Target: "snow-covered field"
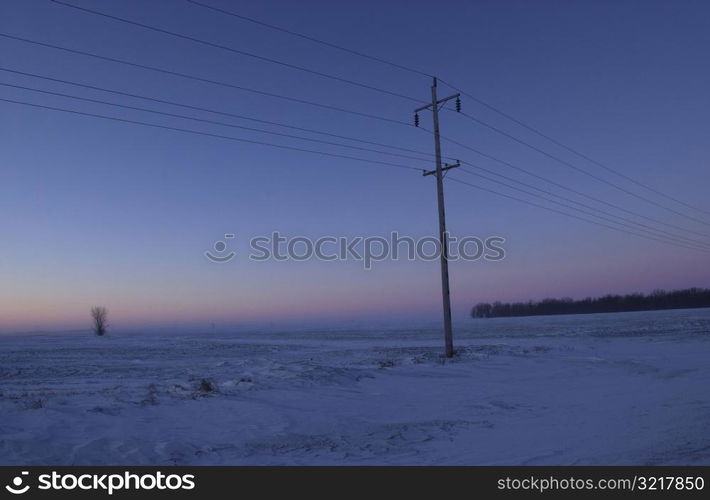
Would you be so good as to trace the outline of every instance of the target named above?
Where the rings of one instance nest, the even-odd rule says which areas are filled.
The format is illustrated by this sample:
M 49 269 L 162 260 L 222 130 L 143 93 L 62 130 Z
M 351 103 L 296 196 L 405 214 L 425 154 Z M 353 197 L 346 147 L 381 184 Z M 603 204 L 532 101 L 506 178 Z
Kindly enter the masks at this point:
M 0 336 L 0 464 L 622 464 L 710 464 L 710 309 L 681 311 L 467 321 L 455 330 L 458 357 L 446 362 L 440 358 L 441 342 L 440 328 L 186 334 L 112 334 L 102 339 L 85 334 Z

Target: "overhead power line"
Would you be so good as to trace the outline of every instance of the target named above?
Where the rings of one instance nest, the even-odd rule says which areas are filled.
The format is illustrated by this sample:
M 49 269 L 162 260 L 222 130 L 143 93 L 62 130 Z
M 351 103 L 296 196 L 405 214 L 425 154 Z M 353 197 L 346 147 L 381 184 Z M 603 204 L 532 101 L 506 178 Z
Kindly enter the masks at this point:
M 578 204 L 584 208 L 580 208 L 532 192 L 528 190 L 519 188 L 510 184 L 470 170 L 462 169 L 464 173 L 478 177 L 514 190 L 543 200 L 602 220 L 661 238 L 667 239 L 671 241 L 679 241 L 685 244 L 710 250 L 710 243 L 708 243 L 653 228 L 644 224 L 635 222 L 613 214 L 568 199 L 530 185 L 523 184 L 535 190 L 546 193 L 554 198 L 560 198 L 574 204 Z M 510 181 L 518 183 L 519 181 L 510 178 Z M 604 214 L 600 216 L 597 212 Z
M 614 183 L 596 175 L 572 163 L 560 158 L 516 137 L 509 133 L 482 120 L 464 112 L 460 112 L 461 115 L 497 133 L 531 149 L 570 168 L 598 181 L 612 187 L 629 195 L 637 198 L 657 207 L 702 224 L 710 226 L 710 223 L 668 207 L 651 199 L 633 192 Z
M 134 120 L 78 111 L 69 109 L 43 105 L 10 99 L 0 98 L 0 102 L 6 102 L 40 109 L 56 111 L 83 116 L 142 126 L 222 139 L 282 149 L 350 160 L 367 163 L 411 170 L 420 171 L 420 169 L 410 166 L 326 152 L 245 139 L 182 128 L 156 124 Z M 642 235 L 626 230 L 622 230 L 618 228 L 570 214 L 526 200 L 468 183 L 454 178 L 449 179 L 488 192 L 547 210 L 625 233 L 656 240 L 665 243 L 670 243 L 665 240 Z M 686 246 L 679 243 L 674 244 L 688 249 L 700 250 L 696 247 Z
M 411 123 L 386 117 L 368 114 L 356 111 L 292 97 L 280 95 L 240 86 L 225 82 L 205 78 L 133 62 L 69 48 L 7 34 L 0 33 L 5 38 L 56 50 L 138 68 L 220 86 L 286 100 L 372 119 L 394 123 L 408 127 L 415 128 Z M 634 216 L 640 217 L 652 222 L 707 238 L 705 234 L 658 220 L 626 209 L 566 186 L 505 161 L 499 159 L 470 146 L 446 137 L 441 136 L 445 140 L 490 159 L 545 181 L 596 202 L 601 203 Z M 420 128 L 431 134 L 431 132 L 421 127 Z
M 470 98 L 477 103 L 558 146 L 591 163 L 642 188 L 686 207 L 706 214 L 710 214 L 708 210 L 695 206 L 663 192 L 637 180 L 628 175 L 600 162 L 557 140 L 538 129 L 516 118 L 510 114 L 474 95 L 438 77 L 440 82 L 450 87 L 454 90 Z M 360 57 L 394 67 L 411 73 L 429 77 L 433 77 L 432 72 L 426 72 L 376 56 L 358 51 L 321 39 L 271 24 L 231 11 L 194 0 L 185 0 L 189 3 L 245 21 L 297 37 Z
M 103 12 L 82 7 L 58 0 L 50 0 L 54 3 L 84 12 L 149 30 L 222 50 L 270 63 L 279 65 L 311 74 L 324 78 L 355 86 L 402 99 L 420 103 L 424 101 L 402 94 L 345 78 L 289 63 L 228 46 L 216 43 L 142 23 Z
M 351 146 L 338 143 L 317 140 L 286 134 L 276 133 L 260 129 L 235 125 L 171 113 L 167 113 L 149 109 L 115 103 L 73 95 L 0 82 L 2 86 L 9 87 L 84 101 L 150 113 L 177 118 L 242 129 L 302 140 L 311 141 L 341 147 L 351 148 Z M 689 243 L 705 244 L 705 243 L 661 230 L 611 214 L 541 189 L 468 162 L 463 162 L 465 164 L 530 188 L 581 206 L 593 211 L 598 211 L 606 215 L 625 221 L 618 224 L 629 226 L 626 222 L 636 225 L 641 226 L 641 231 L 658 231 L 674 238 L 685 239 Z M 495 182 L 524 193 L 538 197 L 559 205 L 559 203 L 499 181 L 482 175 L 467 171 L 470 174 L 479 176 L 490 181 Z M 352 148 L 380 154 L 389 154 L 389 153 L 367 148 L 352 147 Z M 395 155 L 420 161 L 428 161 L 423 159 L 404 155 Z M 562 204 L 562 206 L 585 212 L 577 208 Z M 606 219 L 602 217 L 592 213 L 591 215 Z M 606 218 L 612 222 L 613 220 Z
M 0 82 L 0 86 L 10 87 L 45 94 L 116 107 L 150 113 L 169 117 L 189 120 L 216 125 L 283 137 L 340 147 L 405 158 L 424 162 L 428 162 L 428 160 L 414 156 L 362 147 L 317 139 L 300 136 L 233 124 L 172 113 L 159 111 L 150 109 L 79 96 L 18 85 Z
M 54 3 L 57 3 L 89 12 L 107 17 L 114 18 L 115 20 L 115 16 L 111 16 L 100 12 L 94 11 L 90 11 L 90 10 L 75 6 L 64 2 L 57 1 Z M 368 57 L 367 55 L 358 53 L 354 51 L 348 51 L 363 57 L 367 57 L 374 60 L 378 60 L 379 62 L 383 62 L 388 64 L 392 64 L 394 66 L 400 67 L 400 65 L 383 60 L 373 57 Z M 253 130 L 259 132 L 263 132 L 270 133 L 270 132 L 257 129 L 253 129 L 246 127 L 242 127 L 236 126 L 239 128 L 243 128 L 249 130 Z M 187 117 L 180 115 L 170 114 L 167 116 L 172 116 L 180 118 L 195 119 L 192 117 Z M 324 143 L 338 146 L 351 147 L 351 146 L 344 145 L 336 143 L 330 143 L 323 141 L 319 141 Z M 356 139 L 350 138 L 343 136 L 339 136 L 332 134 L 326 134 L 327 135 L 331 135 L 337 137 L 344 138 L 350 140 L 363 141 Z M 202 108 L 192 107 L 193 109 L 197 109 L 209 112 L 216 112 L 218 111 Z M 357 149 L 362 149 L 373 152 L 378 153 L 388 154 L 390 153 L 373 150 L 369 150 L 364 148 L 354 148 Z M 209 121 L 205 121 L 208 123 L 214 123 L 220 125 L 233 126 L 230 124 L 226 124 L 219 122 Z M 280 134 L 287 137 L 292 137 L 298 139 L 304 139 L 309 140 L 298 136 L 290 136 L 286 134 Z M 138 108 L 132 107 L 132 109 L 136 109 L 151 112 L 156 112 L 153 110 L 147 110 L 143 108 Z M 287 125 L 274 123 L 279 126 L 283 126 L 291 128 L 297 128 L 299 127 L 294 127 Z M 313 104 L 321 107 L 325 107 L 319 103 L 315 103 L 307 102 L 307 104 Z M 126 22 L 133 23 L 132 21 L 118 18 L 117 20 Z M 316 133 L 321 133 L 323 132 L 306 129 L 305 131 L 310 131 Z M 180 106 L 180 103 L 164 102 L 166 103 Z M 426 73 L 420 72 L 416 70 L 413 71 L 422 75 L 426 75 Z M 394 120 L 385 119 L 388 121 L 393 121 L 404 124 L 409 125 L 403 122 L 399 122 Z M 352 112 L 349 110 L 345 110 L 334 108 L 339 111 Z M 639 223 L 633 222 L 631 223 L 643 226 L 650 227 Z M 199 2 L 195 2 L 191 0 L 187 0 L 192 3 L 200 5 Z M 101 103 L 112 105 L 117 105 L 114 103 L 106 103 L 105 101 Z M 170 32 L 168 34 L 180 36 L 181 35 Z M 64 95 L 65 97 L 76 98 L 76 96 L 72 96 Z M 285 98 L 285 96 L 278 96 L 274 95 L 273 97 Z M 141 27 L 153 28 L 146 25 L 141 25 Z M 414 101 L 415 99 L 406 96 L 404 97 Z M 416 151 L 412 151 L 418 154 L 426 154 Z M 412 159 L 423 160 L 419 158 L 408 157 Z M 133 95 L 133 97 L 144 98 L 141 96 Z M 73 51 L 69 49 L 70 52 L 81 53 L 78 51 Z M 89 55 L 93 56 L 95 55 L 85 53 L 82 55 Z M 578 202 L 572 201 L 574 203 L 584 206 Z M 181 105 L 184 107 L 190 107 L 192 106 L 186 105 Z M 386 147 L 390 147 L 392 146 L 378 144 Z M 674 212 L 684 216 L 686 215 L 678 212 Z M 637 197 L 639 196 L 633 193 L 629 193 Z M 19 38 L 10 36 L 8 37 L 17 39 Z M 340 47 L 335 48 L 340 48 L 347 51 L 347 49 Z M 246 89 L 249 91 L 254 91 L 254 89 Z M 354 112 L 353 114 L 362 114 L 358 112 Z M 39 45 L 47 45 L 40 42 Z M 297 36 L 299 35 L 296 33 L 291 33 Z M 470 95 L 466 93 L 462 92 L 464 95 Z M 376 117 L 377 119 L 381 119 L 383 117 Z M 199 121 L 204 121 L 206 120 L 196 119 Z M 402 66 L 401 69 L 408 69 Z M 65 49 L 60 47 L 60 51 Z M 540 150 L 544 154 L 548 154 L 545 152 Z M 27 89 L 30 90 L 38 90 L 36 89 Z M 81 98 L 79 99 L 86 100 L 85 98 Z M 219 112 L 217 113 L 224 114 L 228 114 Z M 105 59 L 111 60 L 111 58 L 107 58 Z M 278 63 L 278 61 L 270 61 L 274 62 Z M 141 65 L 137 65 L 135 66 L 141 67 Z M 156 100 L 156 102 L 160 102 L 160 100 Z M 673 235 L 674 237 L 678 237 L 677 235 Z M 70 84 L 72 82 L 65 82 Z M 419 103 L 421 101 L 415 100 Z M 538 187 L 534 189 L 539 190 Z M 31 41 L 30 43 L 36 43 Z M 240 117 L 238 114 L 236 117 Z M 519 182 L 518 180 L 513 182 Z M 303 36 L 307 39 L 308 37 Z M 115 61 L 118 62 L 123 62 L 121 61 Z M 697 241 L 695 240 L 689 240 L 692 241 Z M 209 8 L 211 6 L 206 6 Z M 220 10 L 219 8 L 215 10 Z M 239 17 L 238 15 L 234 17 Z M 159 30 L 161 28 L 156 28 Z M 206 43 L 211 43 L 210 41 Z M 324 43 L 327 45 L 329 43 Z M 101 58 L 103 56 L 98 56 Z M 368 116 L 367 114 L 363 116 Z M 606 213 L 605 211 L 601 213 Z M 665 232 L 668 234 L 673 234 L 669 233 Z M 451 85 L 447 83 L 447 85 Z M 474 117 L 474 121 L 476 120 Z M 405 148 L 401 148 L 404 150 Z M 684 230 L 684 228 L 680 228 Z M 415 167 L 409 167 L 414 168 Z M 27 40 L 22 40 L 25 41 Z M 318 40 L 313 40 L 316 41 Z M 333 75 L 328 75 L 331 76 Z M 254 120 L 257 121 L 259 120 Z M 518 138 L 513 138 L 516 139 Z M 414 169 L 417 170 L 419 169 Z M 665 208 L 667 207 L 662 207 Z M 670 226 L 673 227 L 675 226 Z M 656 229 L 651 229 L 654 230 Z M 660 231 L 663 232 L 665 231 Z M 696 233 L 699 234 L 701 233 Z M 679 237 L 682 238 L 684 237 Z
M 367 144 L 433 157 L 433 153 L 407 148 L 401 147 L 379 142 L 366 140 L 349 136 L 341 135 L 314 129 L 282 123 L 214 109 L 196 106 L 178 102 L 121 91 L 93 85 L 26 72 L 3 67 L 0 67 L 0 71 L 64 84 L 128 97 L 200 111 L 225 116 L 292 129 Z
M 138 68 L 191 80 L 201 82 L 269 97 L 340 112 L 362 117 L 396 124 L 414 128 L 411 123 L 383 116 L 366 113 L 312 101 L 274 93 L 207 78 L 128 61 L 98 54 L 69 48 L 16 36 L 0 32 L 1 37 L 75 54 Z
M 504 193 L 486 188 L 464 181 L 452 176 L 447 176 L 448 180 L 471 187 L 478 190 L 486 192 L 532 206 L 539 208 L 572 218 L 580 220 L 626 234 L 631 234 L 638 237 L 658 241 L 666 244 L 698 251 L 706 252 L 706 250 L 693 246 L 687 246 L 680 243 L 671 243 L 670 241 L 645 235 L 592 220 L 549 207 Z
M 251 144 L 307 153 L 356 161 L 361 162 L 388 166 L 420 172 L 421 169 L 407 165 L 398 164 L 394 163 L 339 154 L 271 143 L 211 133 L 178 127 L 157 124 L 135 120 L 79 111 L 75 110 L 50 106 L 3 98 L 0 98 L 0 101 L 42 109 L 55 111 L 118 122 L 174 131 L 234 141 Z
M 434 77 L 433 75 L 425 72 L 402 65 L 385 59 L 360 52 L 329 42 L 283 28 L 220 8 L 193 0 L 186 0 L 187 2 L 246 21 L 294 36 L 298 37 L 332 48 L 339 50 L 364 58 L 385 64 L 399 69 L 430 78 Z
M 507 161 L 503 160 L 453 139 L 442 136 L 442 138 L 448 142 L 473 152 L 486 158 L 526 174 L 560 188 L 593 201 L 610 207 L 623 212 L 649 221 L 658 224 L 688 233 L 710 239 L 710 235 L 680 226 L 664 222 L 664 221 L 630 210 L 618 205 L 580 191 L 574 188 L 565 185 Z
M 629 176 L 618 170 L 608 166 L 555 139 L 549 135 L 534 127 L 518 119 L 496 107 L 469 93 L 439 78 L 442 83 L 470 98 L 481 105 L 507 119 L 560 147 L 589 162 L 594 164 L 601 168 L 653 193 L 675 202 L 688 208 L 710 215 L 710 211 L 704 209 L 693 205 L 676 198 L 637 180 Z

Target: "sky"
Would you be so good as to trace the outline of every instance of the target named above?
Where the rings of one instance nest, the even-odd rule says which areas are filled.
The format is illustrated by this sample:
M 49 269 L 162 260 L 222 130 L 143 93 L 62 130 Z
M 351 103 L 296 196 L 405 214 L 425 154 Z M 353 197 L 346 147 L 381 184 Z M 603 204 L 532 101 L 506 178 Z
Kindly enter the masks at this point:
M 114 328 L 209 327 L 254 324 L 367 321 L 425 321 L 441 318 L 439 263 L 430 261 L 387 260 L 366 271 L 359 261 L 249 261 L 249 239 L 277 231 L 286 236 L 386 236 L 394 231 L 417 239 L 438 234 L 435 180 L 417 171 L 77 115 L 0 101 L 0 332 L 85 328 L 91 305 L 106 305 Z M 710 215 L 657 195 L 548 141 L 480 104 L 486 102 L 592 159 L 679 200 L 709 212 L 710 150 L 707 48 L 710 44 L 710 7 L 706 2 L 446 1 L 437 3 L 412 1 L 203 2 L 431 74 L 464 90 L 463 111 L 562 160 L 557 161 L 453 112 L 441 111 L 442 153 L 641 223 L 710 243 Z M 433 153 L 433 136 L 410 125 L 417 102 L 83 12 L 46 0 L 3 0 L 0 4 L 0 33 L 405 122 L 393 123 L 241 91 L 0 37 L 0 67 L 8 69 Z M 503 261 L 451 262 L 453 316 L 461 321 L 476 302 L 588 296 L 710 285 L 709 253 L 619 232 L 459 183 L 454 178 L 570 213 L 576 213 L 455 169 L 445 179 L 447 223 L 452 236 L 505 237 Z M 431 99 L 430 78 L 329 48 L 179 0 L 125 1 L 71 0 L 77 5 L 425 101 Z M 0 85 L 0 98 L 417 167 L 433 169 L 433 157 L 417 160 L 343 148 L 29 91 Z M 0 82 L 245 126 L 364 146 L 356 143 L 0 71 Z M 229 263 L 214 264 L 203 255 L 222 239 L 236 255 Z M 553 185 L 451 143 L 448 138 L 557 182 Z M 608 203 L 603 205 L 559 188 L 560 184 Z M 569 164 L 623 188 L 627 193 L 581 173 Z M 420 114 L 422 125 L 431 128 L 431 113 Z M 439 82 L 440 97 L 455 92 Z

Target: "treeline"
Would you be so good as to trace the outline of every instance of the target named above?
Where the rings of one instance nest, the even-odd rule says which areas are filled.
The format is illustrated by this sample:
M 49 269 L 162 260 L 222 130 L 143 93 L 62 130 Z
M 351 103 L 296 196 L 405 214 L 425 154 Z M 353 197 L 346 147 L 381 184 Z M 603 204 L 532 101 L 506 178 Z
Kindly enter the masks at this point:
M 570 298 L 555 299 L 549 298 L 536 302 L 531 301 L 525 302 L 503 303 L 499 301 L 492 303 L 480 303 L 473 307 L 470 315 L 475 318 L 532 316 L 539 315 L 580 314 L 675 309 L 710 307 L 710 289 L 691 288 L 682 290 L 667 291 L 663 290 L 655 290 L 650 294 L 637 293 L 625 295 L 608 295 L 596 298 L 587 298 L 580 300 L 574 300 Z

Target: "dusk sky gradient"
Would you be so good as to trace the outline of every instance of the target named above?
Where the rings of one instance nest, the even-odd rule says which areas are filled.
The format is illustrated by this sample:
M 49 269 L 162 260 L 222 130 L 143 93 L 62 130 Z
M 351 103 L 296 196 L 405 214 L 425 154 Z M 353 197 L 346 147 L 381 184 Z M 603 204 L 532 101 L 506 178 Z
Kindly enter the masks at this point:
M 386 236 L 393 231 L 419 238 L 437 234 L 435 180 L 417 172 L 67 114 L 0 102 L 0 332 L 86 328 L 91 305 L 106 305 L 114 328 L 147 328 L 169 325 L 202 328 L 216 325 L 438 319 L 441 310 L 439 262 L 384 261 L 366 272 L 358 262 L 252 262 L 247 259 L 249 238 L 278 231 L 287 236 Z M 710 6 L 707 2 L 601 1 L 296 2 L 203 0 L 209 4 L 432 73 L 601 162 L 670 195 L 709 211 L 710 89 Z M 451 263 L 453 315 L 462 321 L 477 301 L 533 299 L 710 286 L 710 254 L 627 235 L 446 181 L 447 223 L 453 236 L 505 236 L 506 260 Z M 44 0 L 1 0 L 0 29 L 2 33 L 410 122 L 416 103 L 98 17 Z M 0 37 L 0 67 L 433 152 L 432 136 L 417 129 L 269 98 L 62 52 Z M 72 0 L 75 4 L 427 100 L 431 81 L 419 76 L 210 11 L 181 0 L 130 1 Z M 550 143 L 463 96 L 463 110 L 618 185 L 707 222 L 700 224 L 617 191 L 449 111 L 441 114 L 442 134 L 536 173 L 644 215 L 708 235 L 689 236 L 710 242 L 710 216 L 650 193 Z M 0 97 L 243 138 L 430 168 L 429 164 L 116 108 L 0 86 Z M 103 93 L 0 71 L 1 82 L 300 135 L 308 134 Z M 566 196 L 571 194 L 444 141 L 444 153 Z M 202 254 L 226 233 L 235 233 L 236 259 L 222 266 L 210 262 Z M 527 196 L 456 171 L 450 177 L 535 201 Z M 430 114 L 422 113 L 422 124 L 430 128 Z M 441 83 L 442 95 L 454 92 Z

